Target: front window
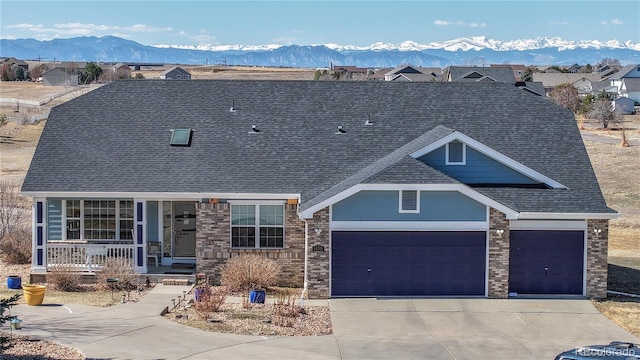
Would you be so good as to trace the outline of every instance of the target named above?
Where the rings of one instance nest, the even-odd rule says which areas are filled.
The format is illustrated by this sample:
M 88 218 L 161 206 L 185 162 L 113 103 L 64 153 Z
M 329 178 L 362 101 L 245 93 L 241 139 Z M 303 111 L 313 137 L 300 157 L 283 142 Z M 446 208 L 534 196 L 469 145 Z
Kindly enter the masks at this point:
M 133 240 L 133 201 L 127 200 L 66 200 L 65 210 L 66 222 L 66 240 Z
M 284 205 L 279 204 L 275 205 L 245 205 L 235 204 L 231 206 L 231 245 L 235 248 L 284 248 Z

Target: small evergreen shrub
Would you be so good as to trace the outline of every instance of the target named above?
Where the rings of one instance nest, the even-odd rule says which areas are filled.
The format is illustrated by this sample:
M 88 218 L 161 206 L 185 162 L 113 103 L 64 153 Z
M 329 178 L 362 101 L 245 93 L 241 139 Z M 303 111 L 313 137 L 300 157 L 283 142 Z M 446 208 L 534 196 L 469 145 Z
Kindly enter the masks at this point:
M 255 254 L 250 254 L 246 255 L 242 255 L 229 259 L 223 266 L 221 272 L 221 285 L 228 287 L 229 291 L 238 291 L 247 292 L 253 289 L 262 289 L 276 284 L 279 275 L 281 271 L 280 267 L 274 260 Z

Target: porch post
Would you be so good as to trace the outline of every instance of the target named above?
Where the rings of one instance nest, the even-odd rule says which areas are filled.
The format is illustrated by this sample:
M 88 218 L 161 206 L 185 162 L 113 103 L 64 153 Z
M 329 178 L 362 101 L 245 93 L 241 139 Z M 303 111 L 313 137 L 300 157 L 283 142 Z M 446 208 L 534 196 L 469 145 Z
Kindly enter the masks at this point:
M 46 232 L 46 198 L 33 198 L 32 205 L 32 273 L 47 273 L 47 249 L 46 245 L 47 241 Z
M 134 225 L 134 251 L 133 255 L 134 259 L 134 266 L 137 273 L 147 273 L 147 259 L 145 226 L 146 212 L 146 200 L 134 199 L 134 214 L 135 218 Z

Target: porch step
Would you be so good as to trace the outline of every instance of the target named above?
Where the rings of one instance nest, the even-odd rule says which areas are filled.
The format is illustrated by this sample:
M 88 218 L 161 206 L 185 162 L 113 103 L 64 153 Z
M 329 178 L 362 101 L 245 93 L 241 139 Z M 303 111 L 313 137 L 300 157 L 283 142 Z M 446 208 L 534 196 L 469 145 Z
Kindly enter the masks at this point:
M 162 282 L 163 285 L 176 285 L 185 286 L 189 285 L 189 280 L 187 279 L 163 279 Z
M 188 285 L 194 285 L 196 282 L 196 274 L 179 274 L 181 275 L 173 274 L 140 274 L 139 277 L 142 283 L 146 282 L 147 277 L 151 283 L 161 283 L 164 285 L 179 285 L 183 286 Z

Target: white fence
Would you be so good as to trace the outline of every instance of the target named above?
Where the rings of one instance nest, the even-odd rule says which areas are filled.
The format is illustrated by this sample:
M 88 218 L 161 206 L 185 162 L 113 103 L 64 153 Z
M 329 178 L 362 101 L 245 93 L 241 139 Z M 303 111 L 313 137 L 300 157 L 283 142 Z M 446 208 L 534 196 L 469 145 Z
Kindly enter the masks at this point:
M 73 269 L 77 271 L 89 272 L 93 272 L 100 269 L 107 259 L 114 258 L 123 258 L 134 263 L 134 248 L 133 244 L 98 244 L 76 243 L 50 243 L 47 244 L 47 268 L 49 271 L 56 268 Z

